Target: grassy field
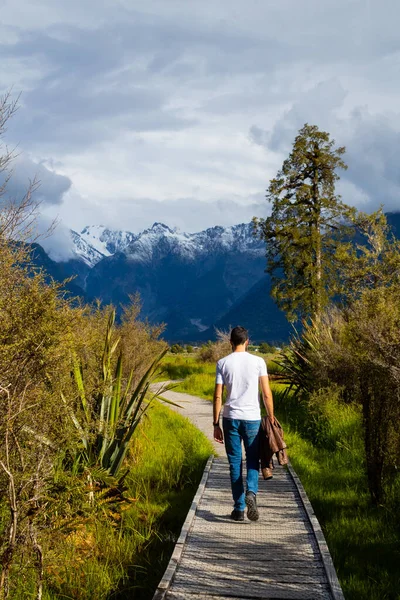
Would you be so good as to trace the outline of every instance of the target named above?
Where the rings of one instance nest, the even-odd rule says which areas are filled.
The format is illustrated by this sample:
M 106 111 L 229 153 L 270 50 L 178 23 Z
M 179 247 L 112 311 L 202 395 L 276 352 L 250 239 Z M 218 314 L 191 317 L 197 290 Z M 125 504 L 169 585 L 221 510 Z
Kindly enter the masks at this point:
M 400 527 L 398 507 L 395 502 L 385 507 L 374 507 L 371 503 L 366 480 L 362 439 L 361 417 L 357 409 L 349 407 L 332 410 L 332 435 L 338 443 L 335 451 L 316 446 L 297 430 L 296 425 L 291 425 L 286 410 L 277 403 L 277 413 L 285 429 L 291 461 L 304 486 L 325 534 L 344 593 L 347 600 L 398 600 L 400 596 Z
M 366 480 L 361 416 L 358 407 L 340 405 L 334 401 L 328 403 L 323 438 L 318 438 L 319 433 L 313 430 L 313 424 L 304 420 L 303 410 L 293 398 L 282 399 L 282 385 L 272 383 L 275 399 L 276 414 L 284 428 L 289 447 L 290 459 L 304 486 L 325 534 L 344 593 L 347 600 L 400 600 L 400 508 L 395 499 L 400 497 L 398 490 L 393 490 L 392 502 L 384 507 L 375 507 L 371 504 Z M 179 371 L 185 379 L 177 389 L 212 400 L 215 372 L 215 365 L 199 364 L 191 357 L 168 358 L 168 371 L 172 379 Z
M 202 363 L 196 360 L 196 355 L 167 355 L 163 364 L 163 371 L 158 378 L 159 382 L 165 379 L 177 380 L 184 379 L 174 390 L 187 393 L 199 396 L 212 401 L 215 381 L 215 364 L 211 363 Z M 278 369 L 274 362 L 275 355 L 264 355 L 257 353 L 257 356 L 262 356 L 267 362 L 269 373 L 275 373 Z
M 216 368 L 211 365 L 207 365 L 197 362 L 195 354 L 168 354 L 163 358 L 162 369 L 156 380 L 158 381 L 183 379 L 191 375 L 198 373 L 204 373 L 206 368 Z
M 206 461 L 213 451 L 211 444 L 200 431 L 191 424 L 189 420 L 172 411 L 168 408 L 158 403 L 144 426 L 142 434 L 135 444 L 132 457 L 134 465 L 130 473 L 129 485 L 134 495 L 142 500 L 137 505 L 135 523 L 145 523 L 145 531 L 151 523 L 151 535 L 147 537 L 145 546 L 140 558 L 139 565 L 133 569 L 133 584 L 137 590 L 132 596 L 132 590 L 126 585 L 121 593 L 112 597 L 120 600 L 131 599 L 150 600 L 165 569 L 203 472 Z
M 110 519 L 82 520 L 79 528 L 75 528 L 67 537 L 61 535 L 59 542 L 53 545 L 52 551 L 45 553 L 45 580 L 43 600 L 129 600 L 150 600 L 164 571 L 199 482 L 207 459 L 212 452 L 211 444 L 190 422 L 160 403 L 155 403 L 142 423 L 129 455 L 130 470 L 126 479 L 127 495 L 133 499 L 132 505 L 111 523 Z M 25 600 L 36 597 L 29 574 L 20 576 L 19 587 L 12 596 L 12 600 Z

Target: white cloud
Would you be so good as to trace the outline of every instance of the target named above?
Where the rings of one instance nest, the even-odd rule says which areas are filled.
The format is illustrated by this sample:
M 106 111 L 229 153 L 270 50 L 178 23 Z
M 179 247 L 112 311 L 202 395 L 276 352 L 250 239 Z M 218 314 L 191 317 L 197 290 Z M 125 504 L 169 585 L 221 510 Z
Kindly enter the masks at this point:
M 70 234 L 70 230 L 65 224 L 61 223 L 54 224 L 50 218 L 43 214 L 39 218 L 37 225 L 38 235 L 37 242 L 41 245 L 50 257 L 53 260 L 57 262 L 63 261 L 67 261 L 75 257 L 72 249 L 72 243 Z
M 138 0 L 72 1 L 50 0 L 3 0 L 0 32 L 3 72 L 0 88 L 22 90 L 21 108 L 9 125 L 7 140 L 26 154 L 25 176 L 30 173 L 29 160 L 44 166 L 42 190 L 47 217 L 60 213 L 64 223 L 77 227 L 102 221 L 105 225 L 137 228 L 161 219 L 191 231 L 207 225 L 247 221 L 252 210 L 268 211 L 268 205 L 261 200 L 268 182 L 282 164 L 300 127 L 307 121 L 331 132 L 339 145 L 346 145 L 349 169 L 341 183 L 350 203 L 374 209 L 383 199 L 387 208 L 396 209 L 399 187 L 396 164 L 400 127 L 398 61 L 400 50 L 398 31 L 399 4 L 394 0 L 378 3 L 371 0 L 270 0 L 266 2 L 258 0 L 155 0 L 145 3 Z

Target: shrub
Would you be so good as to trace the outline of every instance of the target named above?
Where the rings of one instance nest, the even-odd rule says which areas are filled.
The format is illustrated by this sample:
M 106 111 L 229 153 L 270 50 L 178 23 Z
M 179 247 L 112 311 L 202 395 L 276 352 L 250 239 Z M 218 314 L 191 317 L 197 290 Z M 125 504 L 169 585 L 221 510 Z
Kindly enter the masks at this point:
M 185 351 L 184 347 L 179 344 L 173 344 L 170 348 L 170 352 L 171 352 L 174 354 L 180 354 L 185 352 Z
M 262 342 L 259 346 L 259 352 L 263 354 L 273 353 L 276 351 L 275 347 L 271 345 L 267 342 Z
M 198 357 L 200 361 L 205 362 L 217 362 L 221 358 L 228 355 L 232 352 L 232 347 L 230 343 L 230 333 L 218 330 L 216 330 L 217 336 L 217 342 L 208 342 L 200 348 Z
M 7 203 L 4 196 L 11 172 L 9 166 L 13 156 L 6 150 L 0 158 L 0 266 L 0 597 L 42 597 L 44 579 L 49 573 L 49 566 L 57 572 L 64 559 L 63 549 L 73 540 L 84 543 L 91 554 L 92 526 L 100 512 L 105 528 L 113 529 L 121 515 L 112 511 L 121 489 L 103 489 L 104 471 L 95 463 L 95 473 L 74 457 L 82 457 L 82 429 L 79 425 L 85 412 L 89 425 L 85 441 L 88 448 L 105 440 L 114 430 L 110 420 L 113 415 L 117 423 L 117 403 L 109 399 L 121 400 L 121 413 L 127 416 L 116 435 L 126 450 L 133 428 L 129 426 L 129 416 L 135 423 L 148 405 L 144 392 L 149 382 L 142 375 L 153 370 L 149 367 L 167 346 L 157 339 L 162 329 L 137 320 L 140 308 L 137 297 L 125 310 L 120 325 L 107 333 L 106 344 L 110 352 L 104 351 L 106 324 L 113 307 L 80 306 L 79 302 L 67 300 L 62 287 L 32 265 L 29 245 L 24 242 L 35 237 L 34 223 L 37 206 L 30 197 L 37 184 L 33 182 L 22 199 Z M 4 131 L 6 121 L 15 111 L 16 105 L 6 96 L 0 100 L 0 138 Z M 61 390 L 68 399 L 68 407 L 77 409 L 73 417 L 60 400 Z M 122 350 L 126 371 L 122 370 L 120 357 L 111 348 Z M 105 427 L 101 430 L 90 425 L 96 419 Z M 88 560 L 92 581 L 98 577 Z M 139 405 L 132 397 L 134 390 L 139 391 Z M 97 508 L 93 500 L 96 494 L 99 499 Z M 109 452 L 118 450 L 108 445 Z M 82 371 L 85 376 L 83 389 Z M 75 378 L 71 378 L 71 367 Z
M 369 489 L 374 502 L 379 503 L 384 500 L 385 490 L 394 478 L 400 459 L 400 433 L 396 424 L 400 417 L 400 291 L 395 288 L 366 289 L 347 309 L 330 308 L 318 323 L 306 323 L 301 338 L 295 338 L 281 360 L 289 384 L 300 398 L 314 398 L 314 411 L 318 400 L 318 391 L 333 384 L 339 386 L 341 400 L 346 403 L 354 403 L 362 407 L 366 461 Z

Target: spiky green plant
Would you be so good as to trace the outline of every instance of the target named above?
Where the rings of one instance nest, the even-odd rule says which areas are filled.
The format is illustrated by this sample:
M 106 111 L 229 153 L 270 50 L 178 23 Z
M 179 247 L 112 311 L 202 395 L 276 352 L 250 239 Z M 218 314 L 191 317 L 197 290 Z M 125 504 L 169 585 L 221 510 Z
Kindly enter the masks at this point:
M 166 389 L 171 389 L 171 385 L 160 386 L 154 393 L 149 389 L 167 349 L 157 355 L 137 385 L 133 386 L 133 369 L 125 380 L 123 374 L 123 356 L 120 350 L 114 369 L 114 356 L 118 349 L 119 339 L 113 341 L 115 318 L 115 311 L 112 309 L 107 325 L 100 378 L 100 391 L 91 398 L 87 396 L 82 365 L 77 356 L 73 355 L 72 375 L 75 383 L 82 412 L 82 419 L 80 420 L 63 394 L 62 398 L 79 433 L 83 448 L 77 455 L 76 460 L 85 466 L 100 467 L 113 477 L 117 476 L 127 452 L 131 440 L 141 420 L 155 398 L 160 397 Z M 174 404 L 164 399 L 168 404 Z
M 313 388 L 313 382 L 311 377 L 312 365 L 309 357 L 310 353 L 316 351 L 315 339 L 313 339 L 314 333 L 312 330 L 310 335 L 301 337 L 297 335 L 291 340 L 290 344 L 279 356 L 275 362 L 282 371 L 281 374 L 280 382 L 287 384 L 285 391 L 286 395 L 292 392 L 295 394 L 302 392 L 310 392 Z

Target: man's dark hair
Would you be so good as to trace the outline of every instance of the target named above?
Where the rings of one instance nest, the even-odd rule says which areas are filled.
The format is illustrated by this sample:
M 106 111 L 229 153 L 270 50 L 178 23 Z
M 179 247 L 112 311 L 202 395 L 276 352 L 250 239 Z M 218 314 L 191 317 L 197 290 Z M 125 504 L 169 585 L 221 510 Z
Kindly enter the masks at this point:
M 233 328 L 230 335 L 230 340 L 235 347 L 244 344 L 248 338 L 248 332 L 245 328 L 241 326 L 236 326 L 238 327 Z

